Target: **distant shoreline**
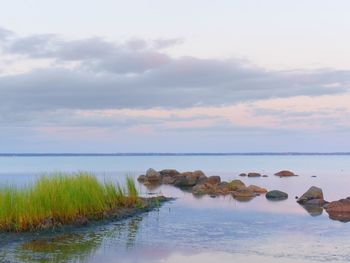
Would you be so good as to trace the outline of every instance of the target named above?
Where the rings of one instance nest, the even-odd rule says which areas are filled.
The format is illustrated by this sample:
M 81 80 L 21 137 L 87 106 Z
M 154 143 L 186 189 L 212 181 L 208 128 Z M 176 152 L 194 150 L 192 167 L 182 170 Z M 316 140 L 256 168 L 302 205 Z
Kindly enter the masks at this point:
M 350 155 L 350 152 L 331 152 L 327 153 L 319 152 L 248 152 L 246 153 L 0 153 L 0 157 L 85 157 L 122 156 L 146 156 L 144 157 L 151 156 L 330 156 L 346 156 Z

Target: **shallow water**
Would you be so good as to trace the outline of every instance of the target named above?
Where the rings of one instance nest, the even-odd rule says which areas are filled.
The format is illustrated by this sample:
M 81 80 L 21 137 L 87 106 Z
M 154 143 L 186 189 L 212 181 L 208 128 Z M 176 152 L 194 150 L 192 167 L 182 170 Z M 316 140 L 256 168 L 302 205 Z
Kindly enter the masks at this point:
M 0 234 L 0 260 L 8 260 L 12 262 L 173 262 L 287 262 L 350 262 L 350 224 L 331 220 L 325 211 L 311 211 L 313 216 L 305 209 L 295 202 L 295 196 L 299 196 L 313 185 L 321 187 L 324 191 L 325 199 L 330 201 L 350 196 L 350 156 L 160 156 L 144 156 L 130 157 L 111 156 L 107 157 L 0 157 L 0 184 L 8 183 L 22 185 L 32 181 L 43 172 L 88 170 L 97 173 L 101 180 L 108 178 L 118 181 L 123 181 L 127 172 L 136 176 L 150 167 L 157 169 L 175 168 L 181 171 L 201 169 L 208 175 L 219 175 L 226 180 L 238 178 L 249 184 L 255 184 L 272 190 L 277 188 L 290 194 L 288 200 L 276 202 L 267 201 L 263 195 L 248 202 L 239 202 L 229 196 L 214 198 L 207 196 L 196 198 L 192 194 L 169 186 L 153 189 L 147 189 L 140 185 L 140 189 L 144 195 L 153 192 L 176 197 L 176 200 L 165 204 L 158 210 L 122 221 L 100 224 L 67 232 L 32 234 Z M 291 169 L 300 176 L 291 178 L 280 178 L 272 175 L 280 169 Z M 238 173 L 255 171 L 270 175 L 266 178 L 239 178 Z

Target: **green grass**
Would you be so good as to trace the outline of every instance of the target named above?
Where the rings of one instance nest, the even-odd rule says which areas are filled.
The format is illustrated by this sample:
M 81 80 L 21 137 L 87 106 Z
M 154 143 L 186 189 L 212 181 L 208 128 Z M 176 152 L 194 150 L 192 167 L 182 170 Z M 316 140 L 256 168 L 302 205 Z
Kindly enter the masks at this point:
M 72 174 L 66 174 L 60 173 L 46 176 L 42 176 L 33 184 L 20 188 L 12 186 L 5 186 L 0 188 L 0 230 L 5 231 L 25 231 L 38 229 L 47 219 L 51 219 L 62 224 L 69 224 L 79 217 L 83 217 L 95 219 L 103 218 L 104 212 L 113 209 L 125 207 L 136 206 L 139 200 L 134 180 L 130 177 L 127 177 L 127 187 L 125 188 L 120 185 L 115 185 L 108 180 L 101 184 L 93 174 L 83 172 Z

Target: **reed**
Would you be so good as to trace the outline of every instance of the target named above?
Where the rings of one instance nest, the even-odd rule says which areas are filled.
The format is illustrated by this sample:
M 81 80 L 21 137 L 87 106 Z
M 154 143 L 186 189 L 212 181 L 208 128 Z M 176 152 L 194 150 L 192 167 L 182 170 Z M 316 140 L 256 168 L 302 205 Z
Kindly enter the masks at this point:
M 101 182 L 92 174 L 84 172 L 79 172 L 74 174 L 57 173 L 53 175 L 41 176 L 34 184 L 30 184 L 20 188 L 13 186 L 5 186 L 0 188 L 0 230 L 5 231 L 25 231 L 38 229 L 45 221 L 49 219 L 62 224 L 70 224 L 79 217 L 83 217 L 96 219 L 103 218 L 104 212 L 118 208 L 134 206 L 138 205 L 138 193 L 136 189 L 134 180 L 130 177 L 127 177 L 127 187 L 125 188 L 118 184 L 116 186 L 110 181 Z

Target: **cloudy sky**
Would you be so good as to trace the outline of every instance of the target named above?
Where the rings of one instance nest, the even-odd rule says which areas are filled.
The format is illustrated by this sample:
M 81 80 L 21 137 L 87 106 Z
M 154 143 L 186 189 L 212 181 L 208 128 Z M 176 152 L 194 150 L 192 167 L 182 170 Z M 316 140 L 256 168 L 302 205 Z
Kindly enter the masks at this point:
M 225 0 L 215 2 L 208 0 L 131 0 L 127 1 L 105 0 L 47 1 L 43 0 L 11 1 L 0 0 L 0 152 L 262 152 L 283 152 L 287 151 L 316 152 L 350 151 L 350 2 L 346 0 Z

